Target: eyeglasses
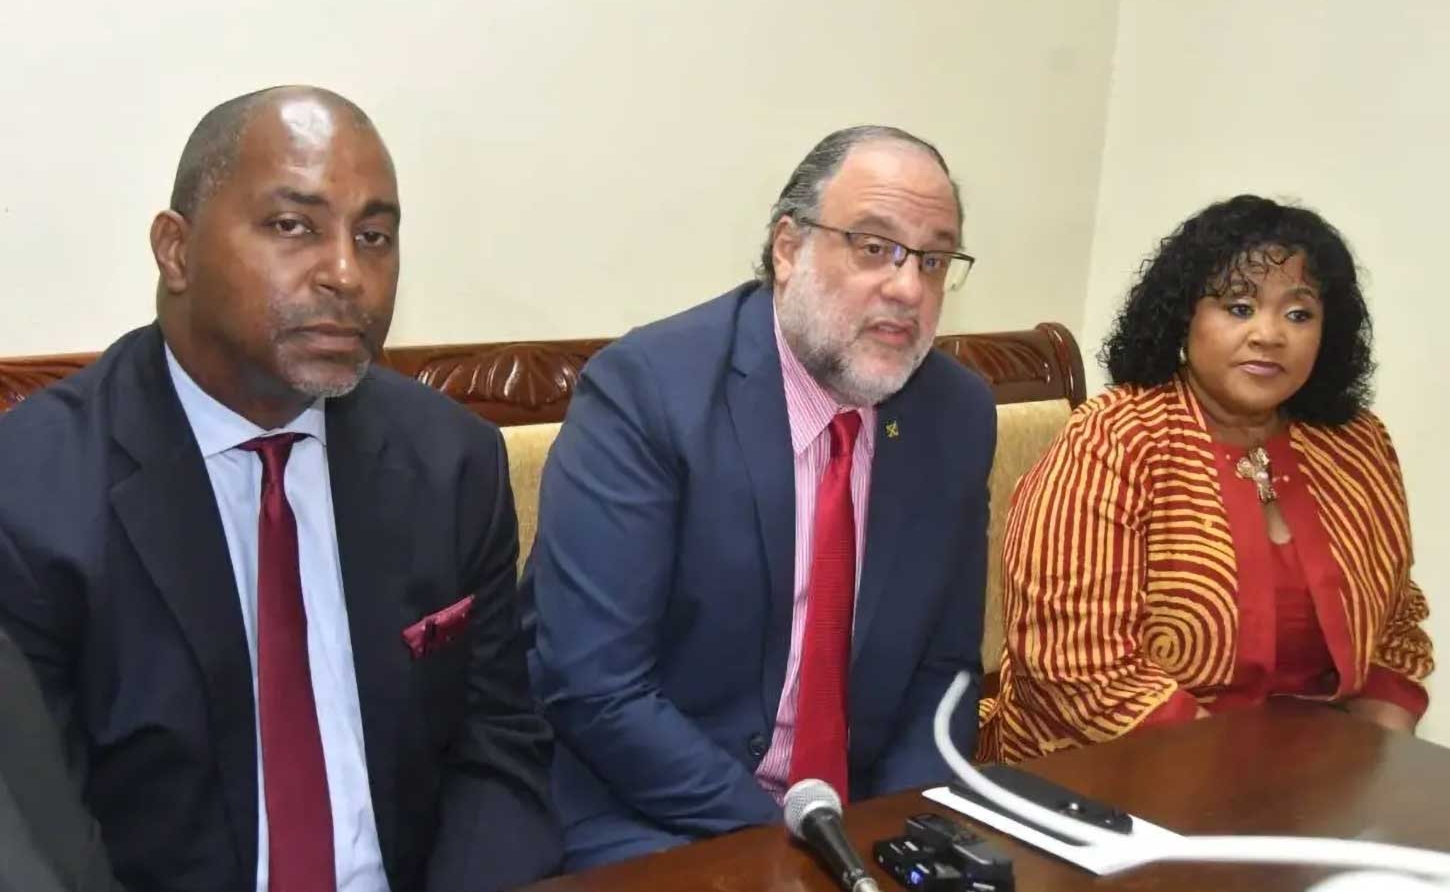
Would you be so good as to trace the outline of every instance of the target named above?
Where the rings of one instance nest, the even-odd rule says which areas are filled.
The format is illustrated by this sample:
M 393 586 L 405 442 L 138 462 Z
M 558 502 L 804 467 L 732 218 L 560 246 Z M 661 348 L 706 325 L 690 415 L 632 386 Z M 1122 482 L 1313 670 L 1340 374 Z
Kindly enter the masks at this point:
M 889 265 L 899 269 L 912 254 L 918 257 L 921 276 L 927 283 L 944 291 L 954 291 L 962 286 L 976 259 L 962 252 L 915 249 L 880 235 L 837 228 L 803 217 L 794 217 L 795 221 L 801 225 L 835 233 L 844 237 L 850 247 L 853 259 L 861 271 L 882 271 Z

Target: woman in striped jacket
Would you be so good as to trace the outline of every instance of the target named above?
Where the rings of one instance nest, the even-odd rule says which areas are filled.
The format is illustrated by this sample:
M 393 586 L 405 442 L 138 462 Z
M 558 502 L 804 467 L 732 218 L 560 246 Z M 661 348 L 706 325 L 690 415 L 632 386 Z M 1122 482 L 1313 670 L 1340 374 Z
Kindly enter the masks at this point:
M 1101 355 L 1115 387 L 1081 407 L 1014 493 L 1004 545 L 1005 637 L 998 698 L 983 702 L 978 758 L 1012 761 L 1119 736 L 1137 727 L 1183 721 L 1285 695 L 1323 701 L 1390 728 L 1412 730 L 1428 702 L 1423 683 L 1433 666 L 1425 598 L 1409 576 L 1412 559 L 1405 492 L 1396 455 L 1384 426 L 1366 408 L 1371 373 L 1370 324 L 1350 252 L 1337 232 L 1313 211 L 1242 195 L 1203 210 L 1167 238 L 1132 289 Z

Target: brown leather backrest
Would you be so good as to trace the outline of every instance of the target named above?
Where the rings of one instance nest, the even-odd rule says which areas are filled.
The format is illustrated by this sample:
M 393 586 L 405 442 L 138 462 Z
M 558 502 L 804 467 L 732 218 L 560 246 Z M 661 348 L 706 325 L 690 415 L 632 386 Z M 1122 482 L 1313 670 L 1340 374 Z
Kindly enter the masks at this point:
M 381 362 L 452 397 L 474 412 L 502 426 L 561 421 L 583 364 L 609 340 L 528 341 L 387 348 Z M 1064 325 L 1044 322 L 1031 330 L 995 333 L 943 335 L 937 338 L 937 347 L 982 375 L 992 387 L 998 404 L 1067 399 L 1074 407 L 1084 400 L 1083 364 L 1078 346 Z M 0 359 L 0 412 L 94 361 L 98 354 L 90 353 Z

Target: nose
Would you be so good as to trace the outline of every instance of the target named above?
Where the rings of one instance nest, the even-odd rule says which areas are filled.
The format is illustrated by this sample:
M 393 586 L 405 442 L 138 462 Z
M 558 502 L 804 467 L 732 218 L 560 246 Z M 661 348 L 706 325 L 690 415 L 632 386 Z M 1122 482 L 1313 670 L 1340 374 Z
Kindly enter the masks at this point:
M 924 299 L 928 287 L 922 275 L 920 266 L 921 256 L 908 254 L 893 269 L 882 290 L 884 295 L 891 300 L 910 306 L 917 306 Z
M 360 291 L 362 278 L 358 263 L 357 249 L 351 232 L 344 230 L 327 242 L 325 253 L 320 259 L 314 273 L 314 282 L 319 289 L 339 297 L 353 297 Z
M 1260 312 L 1254 315 L 1254 324 L 1250 332 L 1250 343 L 1255 346 L 1266 347 L 1276 347 L 1281 346 L 1286 342 L 1285 322 L 1278 314 L 1266 312 Z

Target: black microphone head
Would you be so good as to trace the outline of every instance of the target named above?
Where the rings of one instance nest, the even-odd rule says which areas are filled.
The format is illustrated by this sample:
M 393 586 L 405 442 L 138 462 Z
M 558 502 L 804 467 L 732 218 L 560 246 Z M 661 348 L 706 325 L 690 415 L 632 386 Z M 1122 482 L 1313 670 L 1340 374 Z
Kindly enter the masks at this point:
M 808 814 L 817 810 L 824 809 L 837 816 L 841 815 L 842 807 L 840 797 L 829 783 L 818 779 L 803 779 L 794 784 L 785 794 L 783 804 L 785 822 L 790 834 L 798 839 L 803 839 L 802 823 Z

